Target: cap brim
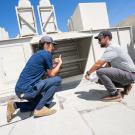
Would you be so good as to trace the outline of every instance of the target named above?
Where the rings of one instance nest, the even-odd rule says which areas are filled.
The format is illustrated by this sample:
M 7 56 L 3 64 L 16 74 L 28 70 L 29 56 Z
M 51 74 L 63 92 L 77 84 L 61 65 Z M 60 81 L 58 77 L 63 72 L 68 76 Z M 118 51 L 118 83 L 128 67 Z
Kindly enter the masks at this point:
M 52 43 L 52 44 L 57 45 L 59 43 L 53 42 Z
M 93 38 L 97 39 L 100 37 L 97 36 Z

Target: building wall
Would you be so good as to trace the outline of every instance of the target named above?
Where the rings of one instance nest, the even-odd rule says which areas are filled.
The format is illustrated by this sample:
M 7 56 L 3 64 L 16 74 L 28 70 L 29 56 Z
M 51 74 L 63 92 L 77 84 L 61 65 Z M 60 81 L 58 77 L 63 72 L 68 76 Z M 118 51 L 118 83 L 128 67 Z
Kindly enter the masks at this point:
M 83 30 L 87 30 L 96 29 L 107 28 L 111 27 L 109 26 L 109 22 L 108 15 L 106 5 L 106 4 L 102 2 L 100 3 L 79 3 L 79 5 L 78 5 L 70 19 L 70 24 L 72 20 L 73 26 L 73 30 L 75 31 L 80 30 L 78 31 Z M 68 27 L 70 27 L 69 24 Z
M 27 61 L 31 55 L 32 54 L 32 50 L 30 45 L 28 39 L 12 39 L 14 40 L 10 40 L 2 41 L 0 43 L 0 96 L 9 95 L 15 92 L 15 90 L 14 90 L 16 82 L 20 74 L 20 73 L 25 65 Z
M 78 5 L 70 19 L 69 23 L 68 27 L 69 26 L 72 31 L 74 31 L 83 30 L 83 26 L 82 21 L 81 14 L 80 10 L 79 5 Z

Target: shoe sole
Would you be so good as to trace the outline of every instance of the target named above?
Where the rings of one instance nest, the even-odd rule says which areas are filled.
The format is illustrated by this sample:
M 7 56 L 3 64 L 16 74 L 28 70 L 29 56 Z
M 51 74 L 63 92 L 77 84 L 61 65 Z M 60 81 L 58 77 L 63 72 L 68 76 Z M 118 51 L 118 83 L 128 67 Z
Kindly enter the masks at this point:
M 41 115 L 37 115 L 35 114 L 33 115 L 35 119 L 36 118 L 46 116 L 52 115 L 56 113 L 56 110 L 51 111 L 53 112 L 47 114 Z
M 130 92 L 133 86 L 132 85 L 126 90 L 128 91 L 124 94 L 128 95 Z
M 8 102 L 7 107 L 7 111 L 6 116 L 7 114 L 7 122 L 10 122 L 11 121 L 13 116 L 13 112 L 11 112 L 12 108 L 11 110 L 12 106 L 13 103 L 12 102 Z
M 118 98 L 120 99 L 101 99 L 101 101 L 106 102 L 118 102 L 122 101 L 122 98 Z
M 125 94 L 123 89 L 117 89 L 118 93 L 120 94 L 123 99 Z

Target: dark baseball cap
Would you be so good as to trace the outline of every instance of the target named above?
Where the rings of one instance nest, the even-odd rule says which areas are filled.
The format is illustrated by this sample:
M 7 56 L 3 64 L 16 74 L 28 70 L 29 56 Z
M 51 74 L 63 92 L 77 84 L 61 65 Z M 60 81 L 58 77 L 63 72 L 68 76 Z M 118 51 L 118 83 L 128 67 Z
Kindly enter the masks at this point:
M 93 38 L 97 39 L 100 39 L 101 37 L 105 37 L 108 36 L 111 40 L 112 38 L 112 33 L 109 31 L 102 31 L 95 37 Z
M 51 44 L 56 45 L 59 44 L 55 42 L 51 37 L 47 36 L 43 36 L 40 40 L 40 43 L 53 43 Z

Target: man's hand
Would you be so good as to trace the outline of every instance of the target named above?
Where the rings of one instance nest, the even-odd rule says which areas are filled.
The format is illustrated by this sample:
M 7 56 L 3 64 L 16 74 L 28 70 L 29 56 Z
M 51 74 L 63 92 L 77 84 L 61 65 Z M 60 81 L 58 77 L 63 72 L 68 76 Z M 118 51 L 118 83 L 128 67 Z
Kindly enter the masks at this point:
M 53 77 L 57 75 L 57 74 L 60 70 L 61 69 L 62 61 L 61 55 L 60 54 L 59 58 L 55 59 L 57 58 L 54 59 L 58 62 L 55 66 L 53 63 L 53 69 L 52 70 L 48 70 L 48 75 L 49 77 Z
M 55 58 L 53 61 L 53 63 L 59 63 L 59 58 Z
M 62 60 L 61 55 L 59 57 L 54 59 L 53 62 L 53 68 L 55 68 L 59 63 L 62 64 Z
M 89 80 L 90 73 L 88 72 L 90 71 L 87 71 L 85 77 L 86 80 Z
M 85 75 L 85 79 L 88 80 L 89 80 L 89 76 L 87 75 Z
M 57 63 L 61 63 L 62 65 L 62 61 L 61 54 L 59 57 L 54 59 L 53 62 L 59 64 Z
M 62 61 L 61 54 L 58 59 L 60 64 L 62 64 Z

